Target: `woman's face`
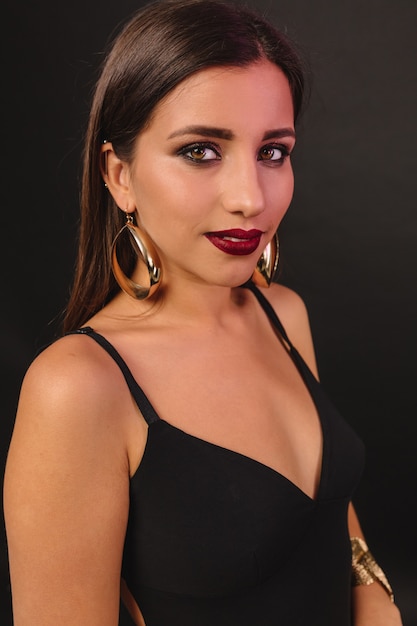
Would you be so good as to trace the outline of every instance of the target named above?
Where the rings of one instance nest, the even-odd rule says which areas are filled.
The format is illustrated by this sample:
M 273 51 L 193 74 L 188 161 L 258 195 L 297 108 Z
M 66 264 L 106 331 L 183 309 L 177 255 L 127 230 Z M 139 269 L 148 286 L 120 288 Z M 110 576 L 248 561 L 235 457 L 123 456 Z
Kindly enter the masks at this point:
M 127 206 L 132 210 L 136 206 L 138 225 L 149 234 L 159 252 L 164 272 L 164 284 L 168 286 L 171 280 L 185 280 L 233 287 L 242 284 L 250 277 L 263 249 L 273 236 L 290 203 L 293 192 L 293 174 L 289 155 L 295 144 L 292 97 L 287 79 L 278 67 L 266 60 L 243 68 L 213 68 L 202 70 L 182 82 L 156 107 L 149 125 L 138 137 L 134 159 L 129 168 Z

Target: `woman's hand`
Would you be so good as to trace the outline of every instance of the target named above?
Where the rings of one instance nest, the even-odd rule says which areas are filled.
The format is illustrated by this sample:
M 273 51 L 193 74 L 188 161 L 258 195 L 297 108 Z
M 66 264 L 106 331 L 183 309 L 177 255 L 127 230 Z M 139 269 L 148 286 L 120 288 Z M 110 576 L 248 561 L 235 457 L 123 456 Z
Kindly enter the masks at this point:
M 357 586 L 352 588 L 353 626 L 402 626 L 402 619 L 398 608 L 390 599 L 386 592 L 379 583 L 375 582 L 370 585 L 365 585 Z

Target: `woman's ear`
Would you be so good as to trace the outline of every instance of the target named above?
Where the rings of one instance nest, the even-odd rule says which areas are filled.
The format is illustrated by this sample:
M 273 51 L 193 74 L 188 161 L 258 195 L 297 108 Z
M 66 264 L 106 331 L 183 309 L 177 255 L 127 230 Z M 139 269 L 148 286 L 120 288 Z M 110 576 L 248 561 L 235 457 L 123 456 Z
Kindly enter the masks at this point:
M 111 142 L 106 141 L 102 144 L 101 151 L 101 158 L 100 167 L 102 176 L 105 184 L 112 196 L 118 207 L 124 211 L 129 213 L 134 211 L 136 207 L 131 193 L 130 174 L 128 164 L 117 157 Z

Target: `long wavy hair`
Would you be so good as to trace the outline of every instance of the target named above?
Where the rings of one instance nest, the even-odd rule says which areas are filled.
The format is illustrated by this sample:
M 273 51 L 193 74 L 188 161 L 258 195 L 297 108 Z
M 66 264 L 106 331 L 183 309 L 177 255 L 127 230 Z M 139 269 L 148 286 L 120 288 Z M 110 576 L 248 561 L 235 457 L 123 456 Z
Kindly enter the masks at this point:
M 288 79 L 293 100 L 295 121 L 302 110 L 306 93 L 306 74 L 304 60 L 295 44 L 283 33 L 251 9 L 217 0 L 160 0 L 147 5 L 135 13 L 114 40 L 104 60 L 94 93 L 88 123 L 84 148 L 80 203 L 81 211 L 78 251 L 74 280 L 63 322 L 63 333 L 78 328 L 113 298 L 119 289 L 112 272 L 110 258 L 111 243 L 124 222 L 124 217 L 105 188 L 100 169 L 101 147 L 104 140 L 111 141 L 118 157 L 128 162 L 132 161 L 135 141 L 148 122 L 156 105 L 183 80 L 198 71 L 215 66 L 244 67 L 264 58 L 279 66 Z

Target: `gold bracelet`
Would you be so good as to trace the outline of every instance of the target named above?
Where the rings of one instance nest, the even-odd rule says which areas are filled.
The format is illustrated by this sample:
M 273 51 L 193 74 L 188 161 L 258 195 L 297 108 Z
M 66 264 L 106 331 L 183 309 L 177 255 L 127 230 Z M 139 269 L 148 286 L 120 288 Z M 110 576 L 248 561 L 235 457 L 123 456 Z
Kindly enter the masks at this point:
M 379 582 L 388 594 L 392 602 L 394 602 L 394 597 L 392 589 L 383 571 L 377 563 L 369 550 L 365 541 L 359 537 L 351 537 L 352 559 L 352 586 L 369 585 L 374 582 Z

